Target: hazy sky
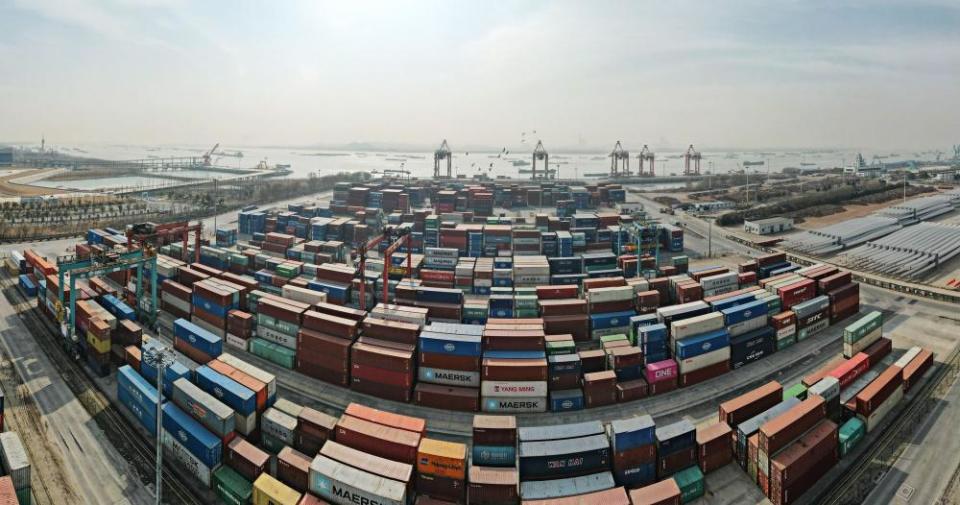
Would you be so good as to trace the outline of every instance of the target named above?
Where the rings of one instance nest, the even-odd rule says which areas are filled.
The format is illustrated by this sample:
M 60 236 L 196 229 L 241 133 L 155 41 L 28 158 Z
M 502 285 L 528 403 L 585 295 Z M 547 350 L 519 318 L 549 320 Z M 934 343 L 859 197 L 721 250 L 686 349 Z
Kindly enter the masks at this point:
M 43 134 L 56 143 L 83 142 L 285 145 L 361 141 L 432 145 L 447 137 L 454 146 L 519 144 L 521 132 L 535 130 L 548 146 L 608 145 L 621 138 L 635 151 L 643 142 L 662 148 L 693 144 L 716 147 L 945 147 L 960 142 L 960 1 L 672 1 L 654 2 L 451 0 L 433 2 L 367 1 L 57 0 L 9 0 L 0 2 L 0 140 L 31 141 Z

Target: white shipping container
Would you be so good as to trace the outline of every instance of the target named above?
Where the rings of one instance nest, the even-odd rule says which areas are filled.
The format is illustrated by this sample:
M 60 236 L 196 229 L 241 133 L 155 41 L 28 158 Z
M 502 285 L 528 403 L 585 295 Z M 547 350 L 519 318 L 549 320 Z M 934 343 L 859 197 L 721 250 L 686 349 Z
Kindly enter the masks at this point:
M 698 356 L 682 360 L 678 360 L 678 370 L 680 374 L 688 373 L 725 361 L 729 361 L 731 355 L 729 345 Z
M 476 371 L 469 371 L 451 370 L 432 368 L 420 366 L 418 369 L 418 381 L 423 382 L 444 385 L 476 388 L 480 386 L 480 373 Z
M 459 250 L 455 248 L 427 247 L 423 249 L 426 257 L 433 257 L 440 258 L 440 257 L 457 259 L 459 255 Z
M 776 335 L 776 339 L 778 340 L 789 337 L 795 335 L 796 331 L 796 326 L 797 325 L 793 324 L 788 326 L 781 329 L 777 330 Z
M 727 272 L 729 273 L 720 274 L 701 278 L 700 283 L 704 290 L 712 290 L 717 288 L 737 286 L 738 280 L 738 274 L 735 272 Z
M 263 326 L 258 326 L 257 331 L 257 336 L 263 339 L 280 345 L 289 349 L 296 350 L 297 346 L 297 337 L 294 335 L 288 335 Z
M 834 377 L 828 376 L 820 380 L 808 389 L 808 395 L 817 395 L 822 397 L 826 400 L 831 400 L 839 396 L 840 392 L 840 384 L 838 379 Z
M 897 405 L 903 399 L 903 388 L 897 387 L 894 391 L 869 417 L 865 418 L 861 415 L 856 416 L 866 423 L 866 429 L 868 433 L 878 426 L 883 420 Z
M 675 340 L 681 340 L 692 336 L 722 329 L 724 325 L 724 318 L 722 312 L 712 312 L 705 314 L 677 321 L 671 322 L 670 335 Z
M 591 289 L 586 293 L 586 297 L 589 303 L 599 303 L 619 301 L 632 300 L 634 293 L 633 289 L 629 286 L 619 286 L 615 287 L 606 287 Z
M 161 292 L 161 300 L 174 307 L 187 313 L 190 313 L 192 310 L 192 306 L 190 302 L 179 298 L 168 292 Z
M 268 398 L 273 398 L 276 394 L 276 376 L 252 365 L 235 356 L 228 353 L 222 353 L 217 359 L 233 367 L 263 383 L 267 384 Z
M 767 318 L 766 314 L 761 315 L 761 316 L 746 320 L 727 327 L 729 333 L 731 337 L 738 336 L 763 327 L 767 325 Z
M 732 285 L 730 286 L 720 287 L 708 290 L 703 290 L 703 297 L 705 298 L 709 297 L 723 294 L 731 292 L 737 290 L 737 285 Z
M 876 328 L 876 329 L 867 334 L 855 343 L 851 344 L 844 342 L 843 347 L 843 356 L 849 359 L 850 358 L 862 351 L 881 338 L 882 334 L 882 328 Z
M 622 326 L 603 329 L 591 330 L 591 340 L 598 340 L 603 336 L 619 334 L 629 335 L 630 331 L 630 325 L 626 326 Z
M 646 279 L 640 278 L 638 279 L 627 279 L 628 285 L 632 287 L 635 294 L 641 292 L 649 291 L 649 283 Z
M 187 474 L 194 476 L 206 487 L 210 487 L 212 470 L 197 458 L 168 432 L 164 430 L 161 438 L 167 454 L 181 465 Z
M 802 329 L 797 332 L 797 341 L 803 340 L 819 332 L 828 327 L 830 323 L 828 319 L 824 319 L 812 325 Z
M 295 432 L 298 423 L 297 419 L 275 408 L 268 408 L 261 417 L 261 426 L 262 432 L 284 442 L 289 445 L 293 445 Z
M 426 315 L 401 310 L 387 309 L 377 306 L 370 312 L 370 316 L 382 320 L 399 322 L 418 325 L 422 329 L 426 322 Z
M 914 346 L 905 352 L 893 365 L 900 368 L 904 368 L 920 353 L 922 349 L 918 346 Z
M 224 338 L 226 344 L 237 349 L 244 350 L 244 351 L 248 350 L 249 341 L 227 332 L 225 340 Z
M 244 435 L 248 435 L 255 431 L 257 426 L 257 412 L 253 412 L 245 417 L 238 414 L 235 415 L 235 428 L 238 433 Z
M 354 505 L 359 503 L 385 505 L 405 505 L 407 501 L 407 489 L 406 484 L 369 473 L 338 462 L 319 454 L 311 462 L 309 472 L 309 491 L 318 496 L 335 504 L 342 505 Z
M 547 381 L 492 381 L 486 380 L 481 382 L 481 395 L 485 397 L 524 397 L 545 397 L 548 393 Z
M 3 469 L 10 475 L 16 490 L 31 488 L 31 466 L 28 455 L 17 432 L 5 432 L 0 434 L 0 456 L 2 456 Z
M 682 314 L 696 310 L 709 309 L 709 305 L 702 301 L 689 302 L 689 303 L 673 305 L 666 307 L 661 307 L 657 309 L 658 320 L 662 322 L 667 318 Z
M 320 303 L 325 303 L 327 298 L 326 293 L 305 288 L 289 285 L 283 285 L 282 292 L 282 297 L 312 305 Z

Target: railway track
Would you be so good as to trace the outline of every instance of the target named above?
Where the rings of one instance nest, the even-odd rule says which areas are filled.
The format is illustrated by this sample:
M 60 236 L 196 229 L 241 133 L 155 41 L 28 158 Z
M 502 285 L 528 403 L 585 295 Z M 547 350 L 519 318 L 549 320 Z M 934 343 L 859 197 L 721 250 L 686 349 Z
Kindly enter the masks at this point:
M 24 297 L 10 277 L 4 274 L 0 278 L 0 288 L 18 313 L 22 315 L 35 340 L 56 368 L 57 372 L 113 445 L 135 468 L 142 481 L 152 482 L 155 475 L 155 445 L 139 435 L 138 431 L 98 388 L 93 379 L 88 375 L 84 365 L 74 360 L 63 348 L 59 328 L 51 321 L 40 314 L 34 304 Z M 165 502 L 175 504 L 200 505 L 204 503 L 173 473 L 170 466 L 165 466 L 162 477 Z
M 874 442 L 845 474 L 816 499 L 815 503 L 823 505 L 850 505 L 863 503 L 875 484 L 880 481 L 903 450 L 904 443 L 908 441 L 912 431 L 908 427 L 918 425 L 920 416 L 930 410 L 930 401 L 935 393 L 945 391 L 955 379 L 960 368 L 960 345 L 948 355 L 946 360 L 921 387 L 913 401 L 896 416 L 886 427 L 879 438 Z

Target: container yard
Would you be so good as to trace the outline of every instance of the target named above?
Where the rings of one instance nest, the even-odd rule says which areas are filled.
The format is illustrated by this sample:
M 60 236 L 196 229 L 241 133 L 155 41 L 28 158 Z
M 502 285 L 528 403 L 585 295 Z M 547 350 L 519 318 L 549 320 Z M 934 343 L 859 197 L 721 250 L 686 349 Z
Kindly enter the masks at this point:
M 238 229 L 217 229 L 213 245 L 175 234 L 138 235 L 117 230 L 91 230 L 76 248 L 78 258 L 46 258 L 29 249 L 12 253 L 6 264 L 18 290 L 51 323 L 69 322 L 69 306 L 77 311 L 73 328 L 60 327 L 61 346 L 78 356 L 88 375 L 114 381 L 111 396 L 142 438 L 159 440 L 167 459 L 186 469 L 193 492 L 229 503 L 409 503 L 413 501 L 448 503 L 691 503 L 706 495 L 710 475 L 734 464 L 772 503 L 794 503 L 877 430 L 933 362 L 933 352 L 918 347 L 893 357 L 881 311 L 860 312 L 860 288 L 849 272 L 824 264 L 792 265 L 784 253 L 762 253 L 733 267 L 714 264 L 694 265 L 670 250 L 677 242 L 682 253 L 682 229 L 667 232 L 641 213 L 619 214 L 615 208 L 626 196 L 617 184 L 572 189 L 558 184 L 463 186 L 433 182 L 419 186 L 371 184 L 363 187 L 338 187 L 328 208 L 293 204 L 285 209 L 245 209 L 238 214 Z M 758 364 L 829 329 L 842 335 L 842 353 L 822 370 L 789 387 L 773 380 L 722 403 L 713 421 L 696 425 L 686 420 L 657 422 L 650 416 L 618 417 L 603 409 L 673 395 Z M 313 381 L 318 392 L 337 388 L 358 398 L 338 413 L 286 399 L 279 386 L 289 375 Z M 390 413 L 390 403 L 473 414 L 472 431 L 468 437 L 434 437 L 427 417 Z M 548 412 L 562 415 L 602 410 L 604 420 L 554 425 L 531 425 L 524 417 Z M 140 283 L 121 255 L 149 248 L 153 254 Z M 176 357 L 160 376 L 152 357 L 165 353 Z M 557 217 L 541 214 L 530 200 L 557 206 Z M 154 286 L 160 303 L 146 303 Z

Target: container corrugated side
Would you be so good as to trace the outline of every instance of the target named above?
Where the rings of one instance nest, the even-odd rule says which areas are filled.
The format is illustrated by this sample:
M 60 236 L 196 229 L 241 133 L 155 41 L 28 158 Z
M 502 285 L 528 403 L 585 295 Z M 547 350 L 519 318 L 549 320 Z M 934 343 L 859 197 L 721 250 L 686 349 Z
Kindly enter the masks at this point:
M 309 477 L 309 491 L 335 504 L 346 505 L 353 505 L 360 503 L 391 505 L 407 505 L 407 489 L 404 483 L 388 479 L 365 472 L 319 455 L 311 462 Z

